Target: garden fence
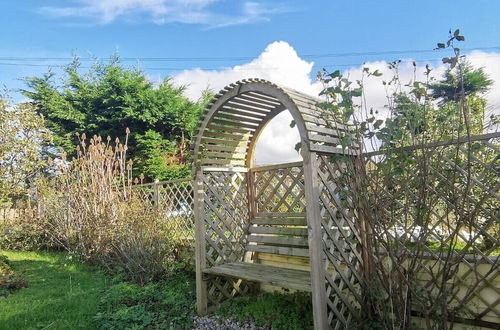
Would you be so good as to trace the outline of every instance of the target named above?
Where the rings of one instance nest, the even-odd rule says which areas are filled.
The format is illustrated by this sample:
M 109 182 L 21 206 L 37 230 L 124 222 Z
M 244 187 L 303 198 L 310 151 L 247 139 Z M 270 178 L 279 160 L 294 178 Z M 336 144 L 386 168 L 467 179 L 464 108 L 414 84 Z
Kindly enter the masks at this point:
M 380 151 L 365 154 L 367 176 L 373 199 L 370 204 L 379 211 L 371 226 L 379 257 L 377 261 L 387 271 L 399 272 L 400 278 L 413 278 L 413 283 L 405 283 L 412 301 L 414 314 L 439 316 L 443 311 L 440 306 L 447 305 L 448 319 L 480 326 L 497 328 L 500 323 L 500 194 L 500 132 L 400 149 L 387 152 Z
M 152 183 L 134 185 L 131 191 L 142 200 L 146 206 L 159 212 L 175 239 L 184 241 L 194 245 L 194 226 L 193 203 L 193 199 L 192 178 L 181 179 L 165 181 L 156 181 Z

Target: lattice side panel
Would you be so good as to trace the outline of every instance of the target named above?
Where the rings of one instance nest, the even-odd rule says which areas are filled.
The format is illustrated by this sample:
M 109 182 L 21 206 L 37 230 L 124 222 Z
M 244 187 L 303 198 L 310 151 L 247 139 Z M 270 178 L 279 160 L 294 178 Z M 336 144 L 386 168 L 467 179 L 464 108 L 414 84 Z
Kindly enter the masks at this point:
M 293 167 L 260 171 L 255 171 L 256 202 L 258 212 L 271 212 L 294 213 L 301 213 L 305 212 L 305 202 L 303 168 L 300 166 Z
M 193 199 L 192 178 L 167 181 L 132 186 L 132 191 L 133 197 L 139 199 L 147 212 L 157 212 L 159 221 L 172 233 L 170 238 L 187 245 L 194 246 L 194 226 Z
M 245 251 L 244 248 L 247 244 L 246 233 L 248 229 L 249 220 L 247 190 L 247 182 L 245 173 L 235 172 L 205 172 L 203 178 L 204 182 L 204 205 L 206 252 L 206 259 L 207 267 L 211 267 L 225 263 L 243 261 Z M 248 290 L 248 284 L 240 280 L 216 277 L 210 277 L 207 284 L 209 305 L 217 305 L 231 297 Z
M 362 258 L 357 246 L 361 240 L 358 226 L 354 220 L 352 204 L 347 193 L 348 187 L 339 180 L 341 173 L 340 163 L 330 163 L 330 156 L 320 155 L 318 172 L 320 185 L 320 206 L 321 210 L 323 250 L 326 257 L 324 261 L 324 267 L 326 271 L 326 291 L 328 315 L 328 322 L 333 329 L 347 329 L 353 327 L 362 301 L 361 290 L 362 276 L 360 272 L 360 266 L 362 262 Z
M 174 238 L 181 241 L 194 246 L 194 224 L 193 201 L 192 179 L 185 181 L 181 181 L 160 183 L 158 189 L 158 207 L 163 216 L 165 223 L 173 234 Z
M 466 166 L 469 160 L 467 144 L 449 145 L 388 156 L 378 156 L 367 159 L 368 167 L 373 173 L 367 172 L 377 196 L 375 204 L 385 215 L 373 227 L 383 246 L 383 250 L 390 252 L 403 273 L 410 269 L 414 276 L 409 287 L 413 292 L 413 310 L 432 315 L 437 307 L 431 302 L 446 299 L 449 315 L 465 319 L 500 323 L 500 226 L 498 220 L 500 216 L 500 196 L 498 192 L 500 185 L 500 161 L 499 142 L 497 138 L 472 142 L 470 166 Z M 424 170 L 418 164 L 424 154 L 426 158 L 426 179 L 422 180 Z M 382 173 L 375 168 L 388 167 L 393 173 Z

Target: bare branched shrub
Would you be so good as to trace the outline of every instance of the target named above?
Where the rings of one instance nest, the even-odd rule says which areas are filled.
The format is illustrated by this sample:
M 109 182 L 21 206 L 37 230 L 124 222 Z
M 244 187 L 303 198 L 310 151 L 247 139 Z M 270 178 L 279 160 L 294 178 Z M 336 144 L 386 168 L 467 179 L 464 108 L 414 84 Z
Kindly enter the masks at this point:
M 62 169 L 62 173 L 56 180 L 56 184 L 50 184 L 45 187 L 44 210 L 48 230 L 57 242 L 71 253 L 89 262 L 100 265 L 112 271 L 122 270 L 128 278 L 138 282 L 145 282 L 159 277 L 165 272 L 165 264 L 175 251 L 175 241 L 170 234 L 169 228 L 162 223 L 160 213 L 135 195 L 132 188 L 133 181 L 131 172 L 132 163 L 126 160 L 128 131 L 124 142 L 117 140 L 113 143 L 109 137 L 105 140 L 95 135 L 88 142 L 84 133 L 79 137 L 80 143 L 77 149 L 77 156 Z

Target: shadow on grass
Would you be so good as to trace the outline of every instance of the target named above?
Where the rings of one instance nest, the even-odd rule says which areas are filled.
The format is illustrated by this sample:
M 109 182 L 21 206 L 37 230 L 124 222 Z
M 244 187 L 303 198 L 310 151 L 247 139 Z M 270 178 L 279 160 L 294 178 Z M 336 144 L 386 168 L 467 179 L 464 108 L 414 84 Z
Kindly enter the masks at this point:
M 0 300 L 0 329 L 89 329 L 96 328 L 92 318 L 96 315 L 100 295 L 107 284 L 106 276 L 94 268 L 68 260 L 63 253 L 15 252 L 7 251 L 2 253 L 8 256 L 14 269 L 18 271 L 24 272 L 24 277 L 28 282 L 28 287 L 20 290 Z

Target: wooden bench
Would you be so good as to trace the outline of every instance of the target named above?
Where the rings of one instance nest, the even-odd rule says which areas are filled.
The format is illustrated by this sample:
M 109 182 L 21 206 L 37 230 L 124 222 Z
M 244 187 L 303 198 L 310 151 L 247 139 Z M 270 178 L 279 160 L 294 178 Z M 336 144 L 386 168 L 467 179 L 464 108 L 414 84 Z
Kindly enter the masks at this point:
M 247 253 L 265 253 L 297 257 L 309 257 L 308 244 L 308 237 L 305 213 L 276 213 L 262 212 L 257 214 L 251 219 L 247 235 L 247 239 L 248 243 L 245 249 Z M 278 267 L 256 263 L 242 262 L 235 262 L 221 265 L 206 269 L 204 273 L 210 275 L 225 276 L 243 279 L 252 282 L 259 282 L 296 290 L 305 291 L 311 291 L 310 271 Z

